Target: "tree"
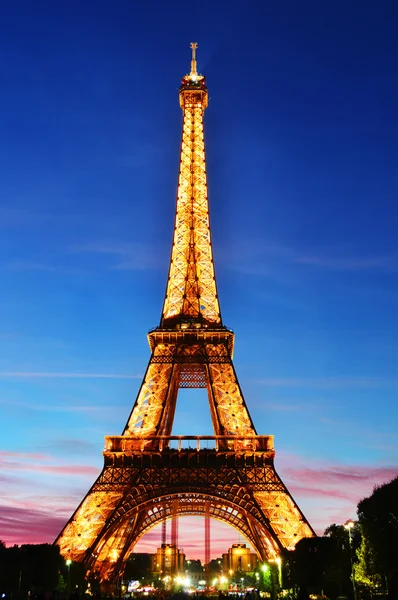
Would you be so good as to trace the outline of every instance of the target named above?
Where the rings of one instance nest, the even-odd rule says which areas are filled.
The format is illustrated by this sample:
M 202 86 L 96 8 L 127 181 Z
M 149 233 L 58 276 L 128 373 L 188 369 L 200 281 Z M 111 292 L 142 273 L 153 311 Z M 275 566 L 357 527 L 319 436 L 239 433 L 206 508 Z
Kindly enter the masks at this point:
M 5 581 L 6 569 L 5 565 L 6 561 L 6 547 L 4 543 L 0 540 L 0 594 L 2 593 L 5 588 Z
M 59 551 L 59 547 L 49 544 L 40 544 L 34 545 L 31 544 L 27 545 L 22 545 L 19 550 L 21 555 L 22 580 L 25 584 L 24 589 L 28 583 L 28 589 L 36 590 L 39 593 L 50 592 L 56 588 L 59 581 L 59 571 L 64 562 Z
M 374 569 L 383 579 L 387 578 L 389 589 L 389 597 L 398 599 L 398 476 L 388 483 L 375 487 L 371 496 L 360 501 L 358 505 L 358 517 L 366 543 L 371 550 Z
M 3 543 L 0 547 L 0 577 L 1 593 L 15 597 L 26 596 L 29 590 L 32 595 L 50 592 L 57 588 L 59 581 L 59 574 L 63 564 L 63 560 L 60 554 L 58 547 L 49 544 L 45 544 L 14 546 L 6 548 Z
M 357 550 L 360 546 L 361 542 L 361 528 L 356 522 L 350 531 L 343 525 L 332 524 L 324 532 L 325 536 L 335 540 L 337 547 L 333 565 L 330 565 L 330 569 L 333 579 L 337 586 L 338 595 L 352 595 L 351 567 L 351 560 L 354 566 L 354 573 L 356 568 L 355 562 L 357 561 Z
M 371 595 L 375 588 L 383 585 L 382 580 L 375 567 L 373 551 L 366 537 L 362 536 L 361 544 L 356 553 L 357 557 L 357 563 L 355 569 L 355 580 L 358 586 L 363 591 L 367 592 Z
M 325 529 L 324 536 L 330 537 L 338 541 L 340 547 L 342 551 L 345 555 L 349 564 L 349 552 L 350 548 L 348 531 L 345 525 L 339 525 L 333 524 Z M 354 523 L 354 526 L 351 531 L 352 548 L 354 551 L 354 556 L 356 551 L 359 547 L 361 543 L 361 529 L 358 523 Z
M 152 565 L 152 555 L 148 553 L 131 553 L 126 563 L 124 571 L 124 579 L 133 580 L 138 580 L 140 581 L 144 578 L 148 576 L 151 571 Z
M 300 588 L 300 597 L 308 597 L 308 593 L 326 594 L 332 599 L 341 593 L 338 584 L 336 587 L 336 573 L 338 570 L 338 564 L 340 559 L 341 551 L 338 541 L 332 537 L 315 537 L 313 538 L 304 538 L 297 543 L 293 555 L 290 559 L 292 563 L 290 568 L 291 574 L 291 581 L 293 585 Z
M 207 569 L 208 572 L 210 577 L 215 577 L 219 576 L 222 571 L 223 560 L 222 557 L 218 557 L 218 558 L 210 560 L 208 564 Z
M 270 593 L 272 589 L 271 564 L 258 564 L 253 577 L 249 577 L 253 585 L 260 590 Z M 235 578 L 239 578 L 240 573 L 236 572 Z
M 189 560 L 185 560 L 184 566 L 184 570 L 189 572 L 190 573 L 194 573 L 203 572 L 203 568 L 200 560 L 198 559 L 191 559 Z

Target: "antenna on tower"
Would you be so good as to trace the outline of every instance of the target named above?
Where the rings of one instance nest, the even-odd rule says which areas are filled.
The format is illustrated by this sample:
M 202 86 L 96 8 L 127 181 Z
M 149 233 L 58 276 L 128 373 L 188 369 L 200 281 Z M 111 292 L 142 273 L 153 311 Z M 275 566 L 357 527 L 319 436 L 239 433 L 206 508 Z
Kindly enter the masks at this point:
M 192 50 L 191 69 L 190 75 L 197 75 L 196 53 L 196 48 L 197 50 L 198 44 L 195 42 L 191 42 L 190 46 Z

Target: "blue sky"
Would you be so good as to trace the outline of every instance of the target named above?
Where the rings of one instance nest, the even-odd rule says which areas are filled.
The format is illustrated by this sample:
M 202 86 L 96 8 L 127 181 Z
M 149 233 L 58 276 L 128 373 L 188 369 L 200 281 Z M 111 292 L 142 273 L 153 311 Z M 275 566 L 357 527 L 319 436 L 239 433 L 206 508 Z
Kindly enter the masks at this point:
M 398 324 L 397 161 L 398 157 L 397 8 L 395 1 L 329 2 L 184 2 L 20 1 L 3 6 L 0 22 L 0 151 L 1 167 L 0 190 L 0 417 L 3 425 L 0 452 L 0 537 L 7 542 L 52 541 L 94 480 L 102 464 L 103 436 L 122 432 L 148 361 L 147 331 L 158 324 L 165 288 L 174 214 L 181 126 L 177 87 L 189 67 L 189 41 L 199 41 L 198 68 L 207 78 L 210 96 L 205 125 L 211 219 L 218 286 L 224 323 L 236 331 L 235 364 L 250 412 L 259 433 L 275 435 L 277 469 L 316 531 L 355 516 L 357 501 L 398 472 L 397 393 Z M 201 390 L 179 395 L 174 433 L 210 434 L 211 430 L 207 401 Z M 213 539 L 238 541 L 238 533 L 214 526 Z M 152 547 L 161 539 L 155 530 L 141 544 L 142 549 Z M 180 528 L 180 535 L 202 526 L 192 519 Z

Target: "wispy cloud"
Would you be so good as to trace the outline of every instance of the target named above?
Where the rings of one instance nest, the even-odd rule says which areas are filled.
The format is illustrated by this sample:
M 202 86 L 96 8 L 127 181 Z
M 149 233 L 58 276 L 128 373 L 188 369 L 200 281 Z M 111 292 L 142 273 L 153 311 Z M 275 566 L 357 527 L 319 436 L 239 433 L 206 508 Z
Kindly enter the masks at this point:
M 84 373 L 62 372 L 32 372 L 11 371 L 7 372 L 0 372 L 0 378 L 64 378 L 68 379 L 70 378 L 93 379 L 141 379 L 142 375 L 119 374 L 115 373 Z
M 276 378 L 269 377 L 255 380 L 255 384 L 273 387 L 319 388 L 329 389 L 340 388 L 394 388 L 398 387 L 398 378 L 394 377 L 337 377 L 309 378 L 296 378 L 292 377 Z
M 61 530 L 65 523 L 65 518 L 61 516 L 54 516 L 54 510 L 42 511 L 35 509 L 28 509 L 9 506 L 1 506 L 0 515 L 0 527 L 2 540 L 7 544 L 42 543 L 51 543 Z
M 390 480 L 398 474 L 398 467 L 329 464 L 325 461 L 308 460 L 293 454 L 281 453 L 279 457 L 279 473 L 295 499 L 320 535 L 328 525 L 334 522 L 343 522 L 347 516 L 354 517 L 356 505 L 361 498 L 371 494 L 374 486 Z M 63 497 L 57 498 L 36 497 L 4 498 L 0 512 L 0 529 L 5 543 L 35 543 L 52 541 L 62 528 L 67 518 L 76 507 L 80 499 L 69 495 L 67 499 Z M 91 481 L 100 470 L 90 466 L 37 464 L 34 453 L 20 453 L 17 471 L 39 472 L 45 475 L 55 474 L 88 477 Z M 203 551 L 203 517 L 183 517 L 183 527 L 180 527 L 180 544 L 184 547 L 184 551 L 192 556 L 200 556 Z M 232 544 L 243 540 L 238 538 L 237 532 L 223 524 L 212 521 L 213 551 L 220 553 Z M 136 547 L 136 551 L 152 551 L 160 542 L 160 528 L 156 527 L 145 535 Z M 8 460 L 9 470 L 14 470 L 13 460 Z M 13 458 L 14 453 L 4 453 L 12 455 L 4 458 Z
M 0 450 L 0 460 L 2 459 L 15 458 L 33 460 L 48 460 L 50 456 L 39 453 L 30 453 L 10 451 L 4 450 Z
M 3 268 L 13 271 L 34 271 L 43 272 L 66 275 L 78 275 L 87 274 L 88 272 L 81 269 L 69 267 L 62 265 L 52 265 L 47 263 L 30 261 L 15 260 L 4 265 Z
M 344 418 L 344 414 L 341 418 L 331 418 L 323 415 L 319 417 L 319 421 L 328 425 L 330 425 L 341 432 L 346 431 L 348 437 L 358 436 L 362 440 L 366 447 L 372 447 L 368 444 L 374 444 L 380 440 L 384 443 L 388 440 L 389 444 L 398 438 L 398 433 L 394 427 L 392 431 L 388 431 L 384 428 L 379 428 L 376 430 L 370 425 L 366 425 L 363 423 L 359 424 L 357 419 L 350 419 Z
M 325 461 L 310 460 L 305 461 L 302 457 L 281 452 L 277 456 L 278 470 L 289 489 L 296 498 L 309 498 L 316 501 L 316 498 L 334 498 L 346 500 L 355 507 L 362 498 L 371 494 L 375 485 L 380 485 L 389 481 L 398 475 L 398 466 L 389 466 L 371 465 L 367 466 L 351 464 L 329 464 Z M 329 523 L 325 518 L 325 527 Z
M 31 227 L 33 225 L 40 224 L 49 219 L 49 215 L 31 211 L 21 208 L 8 207 L 2 206 L 0 209 L 0 228 L 5 228 L 22 227 L 27 226 Z
M 307 403 L 303 403 L 299 401 L 295 402 L 291 401 L 291 403 L 282 402 L 278 403 L 277 402 L 271 403 L 262 401 L 256 406 L 257 410 L 265 411 L 286 412 L 300 412 L 298 413 L 319 411 L 322 406 L 320 403 L 315 404 Z
M 0 507 L 0 527 L 2 540 L 8 545 L 30 543 L 52 543 L 64 526 L 69 516 L 76 507 L 72 498 L 69 510 L 65 515 L 65 506 L 60 510 L 56 499 L 52 499 L 51 508 L 48 502 L 41 502 L 45 509 L 39 510 L 31 504 L 11 506 L 4 505 Z M 183 517 L 184 527 L 180 528 L 179 542 L 185 553 L 192 558 L 204 558 L 204 530 L 203 517 Z M 243 541 L 241 536 L 233 529 L 222 523 L 212 521 L 212 551 L 219 555 L 234 543 Z M 161 541 L 160 527 L 155 527 L 144 536 L 136 546 L 135 551 L 144 552 L 154 552 L 154 547 L 158 547 Z
M 320 488 L 316 486 L 307 486 L 293 483 L 289 485 L 289 490 L 295 498 L 302 497 L 310 497 L 311 499 L 326 498 L 334 498 L 343 499 L 350 502 L 355 506 L 355 501 L 358 501 L 358 497 L 353 491 L 349 492 L 343 488 L 331 489 Z
M 310 467 L 306 467 L 297 469 L 285 469 L 289 476 L 301 483 L 309 483 L 312 485 L 316 482 L 317 488 L 326 486 L 332 484 L 336 484 L 339 486 L 346 483 L 354 484 L 356 486 L 361 482 L 387 482 L 397 475 L 398 471 L 398 467 L 352 466 L 331 465 L 320 469 Z
M 54 474 L 74 476 L 97 476 L 99 472 L 98 468 L 85 465 L 50 465 L 30 464 L 26 464 L 14 462 L 1 463 L 2 469 L 9 469 L 13 472 L 17 470 L 22 471 L 27 471 L 46 474 Z
M 73 438 L 67 439 L 62 439 L 58 438 L 51 441 L 49 441 L 48 444 L 43 446 L 43 449 L 49 449 L 53 450 L 56 448 L 58 452 L 59 450 L 64 451 L 69 454 L 85 454 L 94 450 L 96 450 L 97 446 L 94 442 L 90 442 L 86 440 Z
M 51 456 L 32 453 L 21 453 L 5 451 L 0 451 L 0 465 L 2 470 L 14 473 L 17 471 L 24 471 L 37 472 L 45 474 L 56 474 L 76 476 L 76 475 L 89 476 L 93 476 L 98 474 L 98 468 L 89 465 L 73 464 L 54 464 L 54 459 Z M 51 461 L 53 464 L 47 464 Z
M 295 257 L 295 262 L 300 264 L 333 270 L 354 271 L 377 270 L 394 272 L 398 270 L 398 257 L 394 256 L 366 257 L 339 256 L 306 255 Z
M 291 246 L 273 242 L 272 240 L 246 240 L 241 246 L 235 256 L 231 257 L 231 251 L 221 251 L 221 260 L 225 260 L 231 268 L 243 271 L 248 274 L 273 275 L 275 265 L 288 264 L 304 267 L 341 271 L 374 271 L 390 273 L 398 271 L 398 255 L 363 255 L 359 252 L 353 253 L 351 248 L 341 247 L 312 249 L 310 253 L 305 248 L 295 248 Z
M 156 269 L 163 266 L 164 261 L 161 259 L 163 252 L 158 249 L 155 253 L 151 246 L 140 243 L 132 243 L 117 241 L 98 241 L 74 246 L 71 250 L 72 253 L 102 254 L 115 257 L 118 260 L 112 264 L 111 268 L 117 270 L 135 270 Z
M 13 407 L 14 408 L 23 408 L 35 411 L 67 413 L 85 413 L 93 415 L 114 415 L 118 408 L 125 408 L 114 405 L 110 406 L 91 405 L 71 404 L 40 404 L 33 402 L 22 401 L 16 400 L 0 399 L 0 405 Z

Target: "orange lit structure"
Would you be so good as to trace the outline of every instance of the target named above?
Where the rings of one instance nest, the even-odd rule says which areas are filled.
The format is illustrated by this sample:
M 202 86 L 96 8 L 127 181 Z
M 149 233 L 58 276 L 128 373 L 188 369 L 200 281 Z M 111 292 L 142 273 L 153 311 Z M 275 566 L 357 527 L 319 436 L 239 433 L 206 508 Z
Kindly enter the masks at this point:
M 174 575 L 184 572 L 185 555 L 178 547 L 173 544 L 164 544 L 162 543 L 160 548 L 157 548 L 156 554 L 152 555 L 151 560 L 152 567 L 151 568 L 151 572 L 163 578 L 168 575 Z
M 228 553 L 223 553 L 223 571 L 226 573 L 231 571 L 236 572 L 251 572 L 255 571 L 258 565 L 258 559 L 256 554 L 252 552 L 244 543 L 238 543 L 233 545 L 228 549 Z
M 56 540 L 64 557 L 85 563 L 88 570 L 98 572 L 103 581 L 118 575 L 138 540 L 152 527 L 178 515 L 208 515 L 232 525 L 249 541 L 261 560 L 276 558 L 282 548 L 292 549 L 300 538 L 313 536 L 313 531 L 274 469 L 273 436 L 258 436 L 249 414 L 233 365 L 234 333 L 223 325 L 216 286 L 209 220 L 203 118 L 208 102 L 208 92 L 204 76 L 198 74 L 196 67 L 196 44 L 192 44 L 191 72 L 183 78 L 179 94 L 183 117 L 183 125 L 174 237 L 166 293 L 159 327 L 148 334 L 151 357 L 135 403 L 122 435 L 105 437 L 103 471 Z M 214 436 L 172 436 L 172 427 L 179 388 L 203 388 L 207 388 Z

